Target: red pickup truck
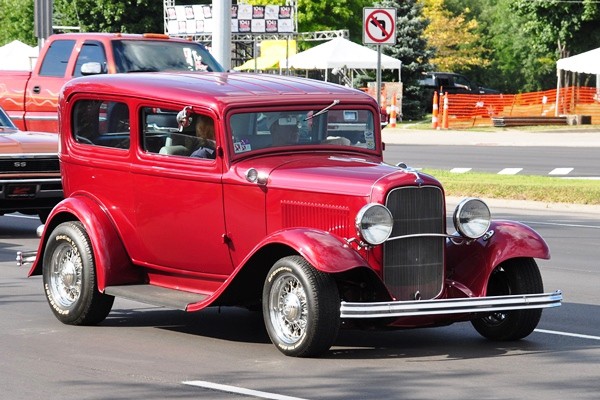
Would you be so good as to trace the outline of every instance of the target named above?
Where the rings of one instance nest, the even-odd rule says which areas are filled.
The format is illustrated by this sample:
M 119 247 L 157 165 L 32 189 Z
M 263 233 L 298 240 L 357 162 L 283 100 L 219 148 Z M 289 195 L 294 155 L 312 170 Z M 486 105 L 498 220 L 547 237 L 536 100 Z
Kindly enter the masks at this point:
M 222 67 L 210 54 L 204 46 L 188 40 L 171 38 L 162 34 L 79 33 L 54 35 L 49 38 L 41 52 L 37 64 L 32 72 L 14 71 L 0 71 L 0 104 L 19 129 L 49 132 L 58 132 L 58 116 L 57 109 L 60 90 L 65 83 L 74 78 L 86 75 L 153 71 L 223 71 Z

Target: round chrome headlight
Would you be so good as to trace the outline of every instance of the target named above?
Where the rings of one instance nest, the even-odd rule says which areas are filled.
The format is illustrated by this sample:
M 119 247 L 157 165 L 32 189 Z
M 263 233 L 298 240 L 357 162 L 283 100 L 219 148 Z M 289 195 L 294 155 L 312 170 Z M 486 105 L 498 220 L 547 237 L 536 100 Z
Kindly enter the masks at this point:
M 453 220 L 455 228 L 461 235 L 472 239 L 476 239 L 484 235 L 489 229 L 491 221 L 491 214 L 489 208 L 482 200 L 474 198 L 468 198 L 461 201 L 456 208 L 453 216 Z
M 392 231 L 393 225 L 393 218 L 391 213 L 388 208 L 380 204 L 371 203 L 364 206 L 359 212 L 356 217 L 356 226 L 360 235 L 364 240 L 366 242 L 372 245 L 377 245 L 382 243 L 388 239 Z

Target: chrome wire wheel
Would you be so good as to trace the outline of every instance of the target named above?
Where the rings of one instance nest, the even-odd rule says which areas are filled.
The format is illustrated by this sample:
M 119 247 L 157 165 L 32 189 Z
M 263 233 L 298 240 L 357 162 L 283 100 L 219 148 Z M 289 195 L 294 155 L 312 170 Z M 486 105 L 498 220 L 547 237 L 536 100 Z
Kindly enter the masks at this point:
M 67 309 L 77 302 L 80 296 L 82 288 L 82 278 L 83 268 L 82 259 L 80 254 L 76 247 L 67 242 L 62 242 L 55 249 L 52 257 L 49 289 L 53 298 L 62 308 Z
M 54 314 L 62 323 L 73 325 L 94 325 L 105 319 L 111 309 L 114 298 L 98 291 L 96 279 L 96 270 L 91 241 L 82 223 L 78 221 L 68 221 L 57 226 L 46 240 L 42 266 L 42 271 L 45 295 Z
M 273 323 L 275 333 L 280 341 L 291 346 L 301 340 L 306 331 L 308 320 L 308 309 L 306 292 L 301 282 L 293 274 L 287 273 L 277 277 L 273 284 L 269 299 L 270 318 Z
M 274 345 L 285 355 L 299 357 L 311 357 L 321 354 L 329 349 L 336 339 L 340 324 L 340 301 L 337 285 L 332 275 L 320 271 L 315 268 L 305 259 L 298 255 L 283 257 L 275 263 L 267 275 L 263 291 L 263 313 L 266 329 Z

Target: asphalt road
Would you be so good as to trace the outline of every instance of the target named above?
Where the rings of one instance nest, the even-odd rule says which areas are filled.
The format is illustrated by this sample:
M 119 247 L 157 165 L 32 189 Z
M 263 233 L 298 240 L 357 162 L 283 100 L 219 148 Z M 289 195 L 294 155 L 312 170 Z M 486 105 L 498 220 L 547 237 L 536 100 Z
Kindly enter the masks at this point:
M 494 343 L 481 338 L 467 322 L 441 328 L 383 332 L 344 331 L 330 352 L 321 359 L 296 359 L 282 356 L 269 341 L 260 314 L 234 308 L 212 309 L 192 314 L 158 308 L 118 299 L 108 319 L 97 327 L 76 327 L 63 325 L 54 318 L 43 295 L 41 277 L 26 278 L 27 269 L 14 264 L 16 250 L 36 249 L 35 228 L 39 222 L 31 218 L 0 217 L 0 399 L 251 399 L 465 399 L 597 399 L 600 388 L 600 297 L 598 290 L 600 279 L 600 224 L 598 214 L 568 213 L 557 210 L 537 210 L 492 208 L 495 217 L 525 221 L 547 239 L 553 254 L 552 260 L 539 262 L 547 290 L 563 289 L 565 302 L 562 307 L 545 311 L 537 330 L 525 340 L 512 343 Z
M 425 168 L 446 170 L 482 172 L 495 174 L 508 172 L 523 175 L 536 175 L 574 178 L 579 177 L 600 177 L 600 147 L 549 147 L 527 146 L 522 147 L 508 146 L 433 145 L 404 144 L 387 144 L 383 159 L 392 165 L 402 162 L 414 168 Z

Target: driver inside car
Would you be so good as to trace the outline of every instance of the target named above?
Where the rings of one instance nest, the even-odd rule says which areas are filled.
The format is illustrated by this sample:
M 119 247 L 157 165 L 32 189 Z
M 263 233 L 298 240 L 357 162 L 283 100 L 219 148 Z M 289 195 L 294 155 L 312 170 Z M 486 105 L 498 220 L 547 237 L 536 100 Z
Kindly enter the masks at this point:
M 276 119 L 271 124 L 269 128 L 271 134 L 273 146 L 281 146 L 290 145 L 298 143 L 299 137 L 299 131 L 297 121 L 295 117 L 283 116 Z

